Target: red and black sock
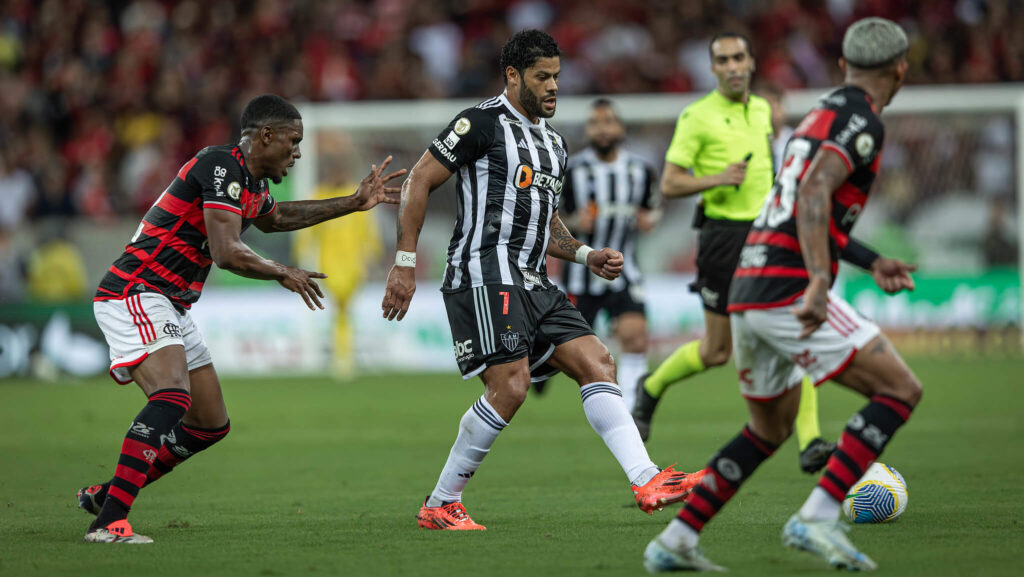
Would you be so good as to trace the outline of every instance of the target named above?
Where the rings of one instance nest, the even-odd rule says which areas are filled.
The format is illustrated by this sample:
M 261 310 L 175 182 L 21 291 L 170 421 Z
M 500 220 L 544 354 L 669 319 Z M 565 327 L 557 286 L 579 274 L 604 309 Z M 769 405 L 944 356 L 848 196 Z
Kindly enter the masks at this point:
M 165 437 L 165 440 L 158 453 L 156 459 L 149 468 L 146 477 L 145 486 L 157 480 L 171 471 L 175 467 L 195 454 L 210 447 L 224 438 L 230 430 L 230 422 L 220 427 L 209 429 L 186 425 L 179 421 Z
M 146 481 L 146 473 L 156 459 L 164 437 L 188 410 L 191 400 L 189 392 L 183 389 L 162 389 L 152 394 L 147 404 L 136 417 L 125 436 L 117 466 L 101 511 L 91 528 L 99 528 L 126 517 L 140 489 Z
M 817 484 L 838 501 L 842 502 L 851 486 L 862 476 L 866 470 L 878 457 L 895 432 L 907 421 L 913 409 L 911 405 L 894 397 L 883 395 L 874 395 L 865 407 L 850 419 L 839 441 L 837 449 L 827 463 L 825 471 Z
M 687 498 L 677 517 L 699 533 L 704 526 L 725 504 L 735 494 L 742 483 L 751 476 L 758 466 L 775 452 L 778 446 L 761 439 L 746 426 L 741 432 L 718 452 L 709 462 L 702 481 Z

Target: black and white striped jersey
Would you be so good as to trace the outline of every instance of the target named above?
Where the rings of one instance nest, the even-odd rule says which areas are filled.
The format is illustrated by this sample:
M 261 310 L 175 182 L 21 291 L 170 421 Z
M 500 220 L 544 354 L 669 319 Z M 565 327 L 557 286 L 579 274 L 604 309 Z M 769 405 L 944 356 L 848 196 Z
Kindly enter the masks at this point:
M 607 247 L 620 251 L 625 259 L 622 273 L 615 281 L 608 281 L 594 275 L 583 265 L 568 262 L 563 268 L 562 284 L 569 295 L 600 295 L 608 291 L 620 291 L 640 282 L 641 276 L 635 255 L 637 235 L 637 209 L 656 209 L 660 201 L 656 188 L 657 177 L 654 169 L 648 162 L 622 148 L 614 162 L 603 162 L 593 150 L 588 148 L 572 157 L 567 168 L 568 173 L 559 214 L 566 215 L 587 211 L 595 215 L 593 231 L 589 233 L 578 230 L 571 230 L 577 239 L 597 249 Z
M 545 255 L 550 233 L 549 223 L 561 197 L 567 156 L 566 144 L 562 136 L 542 119 L 535 125 L 513 107 L 503 94 L 460 113 L 427 149 L 437 160 L 457 175 L 458 214 L 448 252 L 442 291 L 451 292 L 471 287 L 498 284 L 519 286 L 529 290 L 554 287 L 547 276 Z

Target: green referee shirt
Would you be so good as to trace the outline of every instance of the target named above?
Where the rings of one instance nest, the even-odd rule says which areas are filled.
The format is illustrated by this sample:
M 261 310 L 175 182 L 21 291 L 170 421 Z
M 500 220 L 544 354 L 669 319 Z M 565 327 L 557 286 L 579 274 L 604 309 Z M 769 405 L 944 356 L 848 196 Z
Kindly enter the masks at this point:
M 731 101 L 716 90 L 685 108 L 679 117 L 671 143 L 666 154 L 666 161 L 687 169 L 692 169 L 696 177 L 722 173 L 729 164 L 741 162 L 748 153 L 753 153 L 747 168 L 745 179 L 738 189 L 734 186 L 719 186 L 702 191 L 706 216 L 710 218 L 743 221 L 751 221 L 756 218 L 773 183 L 773 166 L 771 144 L 773 134 L 770 105 L 765 99 L 751 94 L 746 104 Z

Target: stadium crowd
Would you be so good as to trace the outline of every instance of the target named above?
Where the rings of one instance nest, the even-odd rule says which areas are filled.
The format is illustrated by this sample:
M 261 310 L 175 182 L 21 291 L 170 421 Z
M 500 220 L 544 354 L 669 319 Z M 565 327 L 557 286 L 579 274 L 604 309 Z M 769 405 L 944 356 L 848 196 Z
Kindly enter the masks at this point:
M 1010 33 L 1024 28 L 1024 7 L 1010 0 L 941 0 L 927 3 L 904 0 L 710 0 L 679 2 L 660 0 L 625 5 L 616 1 L 489 0 L 431 3 L 402 0 L 330 2 L 271 0 L 244 1 L 72 0 L 6 0 L 0 9 L 0 236 L 39 217 L 77 217 L 102 223 L 116 216 L 141 214 L 171 179 L 182 161 L 199 147 L 231 140 L 242 104 L 255 93 L 274 92 L 296 101 L 477 97 L 500 91 L 496 58 L 510 31 L 534 26 L 552 32 L 563 50 L 561 89 L 570 94 L 599 94 L 706 91 L 715 84 L 707 63 L 707 39 L 719 29 L 748 32 L 755 46 L 759 78 L 786 88 L 823 87 L 836 83 L 840 33 L 854 19 L 870 14 L 899 21 L 911 35 L 910 81 L 931 84 L 1024 81 L 1024 35 Z

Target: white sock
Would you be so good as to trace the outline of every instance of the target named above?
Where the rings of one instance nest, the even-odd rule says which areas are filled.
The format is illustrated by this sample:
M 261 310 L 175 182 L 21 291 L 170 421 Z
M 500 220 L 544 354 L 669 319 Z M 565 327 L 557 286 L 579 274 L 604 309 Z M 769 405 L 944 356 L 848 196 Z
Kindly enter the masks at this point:
M 427 505 L 433 507 L 439 506 L 445 502 L 461 501 L 463 489 L 488 453 L 491 446 L 501 431 L 507 424 L 482 396 L 462 417 L 458 435 L 435 487 L 427 501 Z
M 620 465 L 632 484 L 643 485 L 659 472 L 658 468 L 650 459 L 632 418 L 622 401 L 619 389 L 614 383 L 596 382 L 581 387 L 580 391 L 586 416 L 593 429 L 600 435 Z
M 659 535 L 659 539 L 665 547 L 675 551 L 683 551 L 698 546 L 699 534 L 690 526 L 676 518 L 672 520 L 669 524 Z
M 816 486 L 812 491 L 807 499 L 799 511 L 799 516 L 806 521 L 832 521 L 839 518 L 840 510 L 840 503 L 833 498 L 829 493 L 820 487 Z
M 617 382 L 621 384 L 622 401 L 630 413 L 635 403 L 637 382 L 642 375 L 647 372 L 648 368 L 646 355 L 641 353 L 622 353 L 617 360 Z

